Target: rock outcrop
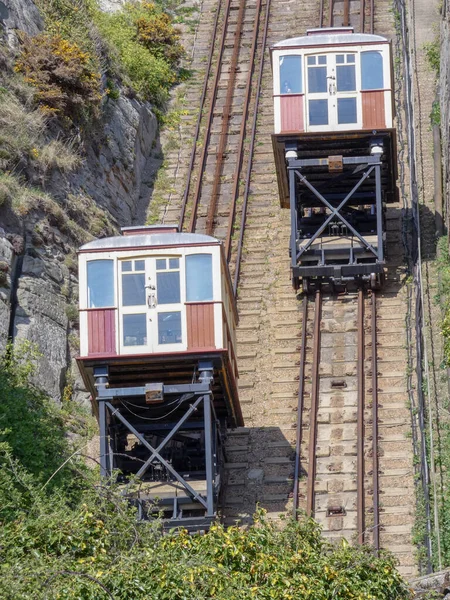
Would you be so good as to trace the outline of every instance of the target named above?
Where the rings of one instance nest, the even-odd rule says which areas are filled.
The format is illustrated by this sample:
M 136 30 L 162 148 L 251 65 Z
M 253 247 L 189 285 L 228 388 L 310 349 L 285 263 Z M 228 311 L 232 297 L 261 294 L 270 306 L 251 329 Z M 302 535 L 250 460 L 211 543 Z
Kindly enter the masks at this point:
M 60 400 L 66 383 L 66 373 L 71 367 L 77 350 L 75 344 L 71 349 L 68 339 L 77 338 L 70 328 L 76 323 L 77 287 L 75 259 L 76 244 L 54 224 L 49 225 L 44 220 L 45 216 L 36 214 L 28 219 L 12 218 L 6 211 L 0 200 L 0 353 L 4 348 L 9 337 L 15 340 L 26 339 L 35 343 L 42 354 L 35 377 L 35 383 L 49 393 L 56 401 Z M 152 155 L 156 155 L 158 128 L 157 120 L 149 104 L 127 96 L 125 90 L 119 89 L 119 98 L 105 100 L 100 118 L 90 131 L 82 136 L 82 164 L 76 171 L 66 175 L 56 170 L 47 177 L 46 191 L 63 205 L 67 194 L 88 196 L 109 213 L 119 227 L 143 221 L 149 199 L 149 190 L 159 160 Z M 0 31 L 13 53 L 18 41 L 16 30 L 21 30 L 36 36 L 43 28 L 43 20 L 32 0 L 3 0 L 3 9 L 0 4 Z M 72 369 L 73 387 L 79 400 L 84 396 L 77 369 Z M 104 3 L 107 10 L 112 10 L 123 4 L 119 1 Z

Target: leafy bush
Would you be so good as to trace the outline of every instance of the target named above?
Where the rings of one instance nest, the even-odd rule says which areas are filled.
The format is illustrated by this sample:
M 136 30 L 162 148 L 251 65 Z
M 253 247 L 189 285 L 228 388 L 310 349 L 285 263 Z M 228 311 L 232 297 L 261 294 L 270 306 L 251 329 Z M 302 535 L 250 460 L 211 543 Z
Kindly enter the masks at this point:
M 440 67 L 440 41 L 437 37 L 433 42 L 425 43 L 423 47 L 430 67 L 437 75 L 439 75 Z
M 23 74 L 25 81 L 36 88 L 36 100 L 43 111 L 50 115 L 54 114 L 65 117 L 72 121 L 79 121 L 97 112 L 102 97 L 100 75 L 93 70 L 90 54 L 81 50 L 79 46 L 66 40 L 59 35 L 50 35 L 44 34 L 33 37 L 24 34 L 22 40 L 23 44 L 20 55 L 15 66 L 16 71 Z
M 179 42 L 179 30 L 173 26 L 171 17 L 158 6 L 151 2 L 144 2 L 142 5 L 133 9 L 133 19 L 137 29 L 137 40 L 144 46 L 154 55 L 166 59 L 172 66 L 176 66 L 184 54 L 184 49 Z
M 184 531 L 162 537 L 158 521 L 136 523 L 136 512 L 117 487 L 98 485 L 98 470 L 88 470 L 80 460 L 85 446 L 83 439 L 78 451 L 70 447 L 64 431 L 68 426 L 67 415 L 47 399 L 44 394 L 26 384 L 36 355 L 32 346 L 27 344 L 18 353 L 10 347 L 2 362 L 0 374 L 0 422 L 4 430 L 0 441 L 0 598 L 27 600 L 62 598 L 66 600 L 97 600 L 103 598 L 126 600 L 232 600 L 277 599 L 352 600 L 402 600 L 410 597 L 407 587 L 396 571 L 392 557 L 382 551 L 377 559 L 370 548 L 352 548 L 346 543 L 334 546 L 322 538 L 318 525 L 310 519 L 289 520 L 282 529 L 265 519 L 263 511 L 256 513 L 254 524 L 246 530 L 215 524 L 206 535 L 191 536 Z M 76 428 L 80 428 L 79 418 L 75 415 Z
M 143 97 L 161 106 L 168 99 L 168 90 L 177 80 L 176 66 L 183 53 L 183 49 L 179 42 L 179 34 L 177 30 L 172 24 L 171 18 L 159 7 L 152 3 L 147 2 L 141 3 L 127 3 L 122 11 L 111 14 L 96 12 L 94 17 L 101 33 L 110 44 L 112 51 L 116 50 L 120 64 L 132 87 Z

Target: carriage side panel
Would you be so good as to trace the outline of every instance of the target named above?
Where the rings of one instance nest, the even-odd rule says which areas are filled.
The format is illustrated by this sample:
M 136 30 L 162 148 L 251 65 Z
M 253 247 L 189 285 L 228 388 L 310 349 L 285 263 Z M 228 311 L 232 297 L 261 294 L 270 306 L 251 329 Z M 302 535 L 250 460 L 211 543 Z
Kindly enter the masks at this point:
M 378 90 L 376 91 L 361 91 L 362 100 L 363 129 L 386 129 L 385 102 L 385 90 Z
M 204 303 L 186 303 L 187 332 L 188 336 L 188 350 L 211 348 L 215 348 L 214 333 L 214 302 Z

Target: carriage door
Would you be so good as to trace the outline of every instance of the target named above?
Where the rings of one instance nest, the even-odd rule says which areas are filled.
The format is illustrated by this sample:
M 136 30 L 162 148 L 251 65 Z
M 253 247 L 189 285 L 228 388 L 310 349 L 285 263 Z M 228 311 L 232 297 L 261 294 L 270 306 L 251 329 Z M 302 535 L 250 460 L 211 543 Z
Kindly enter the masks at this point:
M 348 53 L 313 55 L 307 56 L 308 114 L 308 131 L 346 130 L 355 128 L 361 128 L 361 116 L 358 107 L 357 89 L 356 52 Z
M 120 333 L 121 354 L 141 354 L 165 352 L 186 349 L 186 330 L 182 308 L 180 266 L 180 259 L 172 257 L 164 258 L 148 257 L 119 261 L 120 301 L 121 322 Z

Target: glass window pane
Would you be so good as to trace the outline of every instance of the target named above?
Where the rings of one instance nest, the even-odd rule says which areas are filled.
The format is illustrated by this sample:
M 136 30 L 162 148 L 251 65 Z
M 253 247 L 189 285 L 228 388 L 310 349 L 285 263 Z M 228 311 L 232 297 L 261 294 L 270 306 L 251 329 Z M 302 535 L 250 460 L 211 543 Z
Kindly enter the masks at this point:
M 180 343 L 182 342 L 181 319 L 181 312 L 163 312 L 158 314 L 158 344 L 167 344 Z
M 337 66 L 336 71 L 336 83 L 337 91 L 356 91 L 355 65 L 346 65 L 344 66 Z
M 123 342 L 124 346 L 138 346 L 147 345 L 146 316 L 146 314 L 123 315 Z
M 356 98 L 339 98 L 337 107 L 338 109 L 338 124 L 357 123 L 357 117 Z
M 190 255 L 186 257 L 186 301 L 209 301 L 213 300 L 212 262 L 212 254 L 200 254 L 198 255 Z
M 122 261 L 122 272 L 127 272 L 132 271 L 132 261 Z
M 328 125 L 328 101 L 325 99 L 321 100 L 309 100 L 309 125 Z
M 179 267 L 179 259 L 177 258 L 172 258 L 170 259 L 169 260 L 169 269 L 178 269 Z
M 87 276 L 88 298 L 88 307 L 93 308 L 112 307 L 115 305 L 114 298 L 114 260 L 95 260 L 87 262 Z
M 145 269 L 145 261 L 143 260 L 136 260 L 135 263 L 135 271 L 144 271 Z
M 315 65 L 316 63 L 316 57 L 314 56 L 308 56 L 307 59 L 307 64 L 310 65 Z
M 319 56 L 318 59 L 318 64 L 321 65 L 326 65 L 327 61 L 327 57 L 325 56 Z
M 355 63 L 355 56 L 354 54 L 351 54 L 347 55 L 347 63 Z
M 136 306 L 145 305 L 146 298 L 145 289 L 145 274 L 126 274 L 122 275 L 122 306 Z
M 336 55 L 336 63 L 339 64 L 343 64 L 345 59 L 345 56 L 343 55 Z
M 159 270 L 165 270 L 166 268 L 166 259 L 157 259 L 156 262 L 156 268 Z
M 157 296 L 158 304 L 163 304 L 180 303 L 180 276 L 179 272 L 161 272 L 157 274 Z
M 322 93 L 327 91 L 327 67 L 312 67 L 308 69 L 308 89 L 309 93 Z
M 384 86 L 383 81 L 383 62 L 381 53 L 376 51 L 361 52 L 361 70 L 362 90 L 377 89 L 383 89 Z
M 295 93 L 302 93 L 302 64 L 301 66 L 302 56 L 280 56 L 280 94 Z

